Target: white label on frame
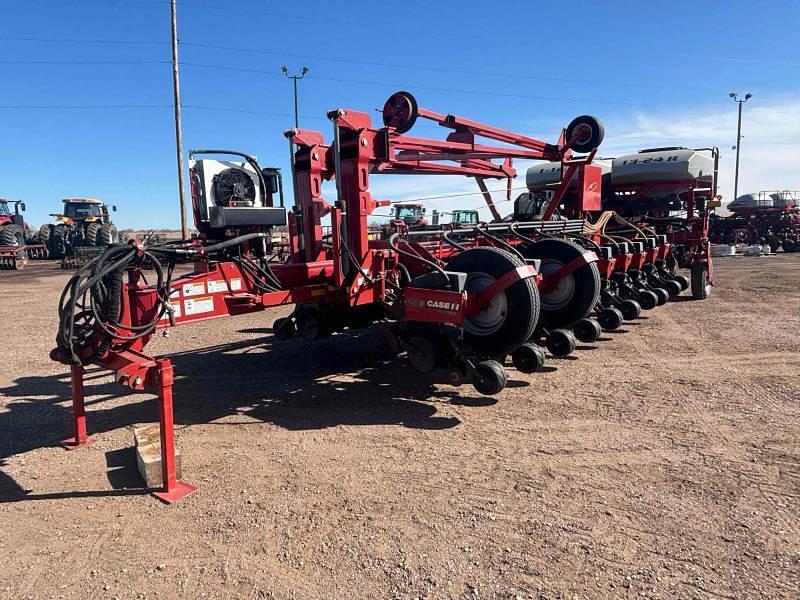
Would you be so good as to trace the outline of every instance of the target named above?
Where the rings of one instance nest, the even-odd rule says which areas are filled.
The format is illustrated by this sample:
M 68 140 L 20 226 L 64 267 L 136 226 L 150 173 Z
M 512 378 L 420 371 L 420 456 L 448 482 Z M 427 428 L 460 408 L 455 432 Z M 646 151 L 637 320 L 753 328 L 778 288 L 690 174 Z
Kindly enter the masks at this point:
M 185 315 L 195 315 L 214 311 L 214 304 L 213 297 L 206 297 L 204 298 L 190 299 L 184 300 Z
M 205 294 L 206 292 L 205 283 L 201 281 L 202 282 L 190 283 L 184 284 L 182 288 L 184 298 L 187 297 Z

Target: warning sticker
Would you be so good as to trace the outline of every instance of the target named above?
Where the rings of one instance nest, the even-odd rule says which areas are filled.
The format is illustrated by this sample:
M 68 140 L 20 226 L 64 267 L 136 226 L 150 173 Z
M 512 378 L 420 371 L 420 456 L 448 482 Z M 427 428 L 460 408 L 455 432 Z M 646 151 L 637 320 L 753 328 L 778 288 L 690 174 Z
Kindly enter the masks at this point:
M 208 292 L 211 293 L 225 292 L 229 290 L 233 291 L 242 290 L 242 284 L 241 279 L 237 278 L 230 279 L 230 288 L 226 281 L 222 280 L 208 281 Z
M 215 293 L 229 291 L 237 291 L 242 289 L 242 283 L 240 278 L 234 278 L 230 280 L 230 288 L 226 281 L 222 280 L 208 281 L 208 293 Z
M 186 316 L 210 312 L 213 312 L 214 308 L 214 304 L 213 297 L 203 297 L 205 298 L 189 299 L 183 301 Z
M 201 295 L 206 293 L 205 287 L 205 283 L 201 281 L 201 282 L 183 284 L 182 288 L 183 296 L 186 297 L 192 296 Z
M 208 281 L 208 285 L 207 285 L 209 293 L 216 293 L 220 292 L 227 291 L 227 285 L 225 281 L 221 280 L 216 281 L 212 280 Z

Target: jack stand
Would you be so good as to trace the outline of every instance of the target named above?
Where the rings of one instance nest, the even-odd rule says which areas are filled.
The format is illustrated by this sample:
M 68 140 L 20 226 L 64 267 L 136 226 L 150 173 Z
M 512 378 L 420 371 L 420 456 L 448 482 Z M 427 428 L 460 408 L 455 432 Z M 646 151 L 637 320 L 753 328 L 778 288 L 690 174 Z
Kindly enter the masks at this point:
M 71 380 L 73 411 L 75 436 L 59 442 L 64 449 L 69 451 L 78 449 L 91 444 L 93 441 L 87 434 L 85 409 L 84 386 L 83 375 L 84 377 L 84 368 L 80 365 L 71 365 Z
M 151 494 L 165 503 L 172 504 L 195 491 L 196 487 L 177 479 L 176 472 L 172 393 L 173 375 L 173 368 L 169 359 L 160 359 L 154 362 L 150 359 L 132 354 L 118 365 L 118 372 L 127 366 L 141 367 L 145 371 L 139 371 L 145 376 L 133 378 L 126 377 L 125 381 L 130 383 L 129 387 L 137 391 L 143 391 L 142 381 L 149 386 L 156 385 L 158 389 L 159 418 L 163 488 Z M 93 440 L 87 435 L 84 389 L 84 368 L 80 365 L 71 365 L 73 411 L 75 436 L 60 443 L 66 450 L 74 450 L 91 444 Z
M 172 398 L 173 370 L 171 363 L 168 359 L 158 359 L 157 364 L 156 376 L 158 388 L 160 434 L 163 490 L 158 492 L 153 492 L 153 496 L 165 503 L 171 504 L 194 492 L 198 488 L 177 479 L 175 465 L 175 447 Z

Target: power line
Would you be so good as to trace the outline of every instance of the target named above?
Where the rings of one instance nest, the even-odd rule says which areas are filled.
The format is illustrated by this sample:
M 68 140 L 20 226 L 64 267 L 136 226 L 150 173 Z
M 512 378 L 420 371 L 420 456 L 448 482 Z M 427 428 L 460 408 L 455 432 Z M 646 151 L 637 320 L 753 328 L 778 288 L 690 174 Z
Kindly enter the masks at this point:
M 383 87 L 395 89 L 402 88 L 412 88 L 431 91 L 500 97 L 554 101 L 587 103 L 585 98 L 577 98 L 516 94 L 509 94 L 497 92 L 436 87 L 374 81 L 360 80 L 320 76 L 309 77 L 309 79 L 324 81 Z M 148 60 L 132 59 L 130 60 L 0 60 L 0 65 L 57 65 L 61 66 L 72 65 L 155 65 L 170 64 L 170 61 L 160 60 Z M 226 65 L 216 65 L 203 63 L 183 62 L 184 65 L 193 67 L 243 72 L 280 77 L 280 73 L 271 71 Z M 600 100 L 588 100 L 600 104 L 652 107 L 667 107 L 670 105 Z M 784 111 L 774 111 L 762 108 L 752 110 L 761 114 L 784 115 L 795 115 L 796 113 Z M 685 139 L 679 137 L 657 139 Z M 105 43 L 100 40 L 94 40 L 99 43 Z
M 98 44 L 121 45 L 170 45 L 166 42 L 142 40 L 119 40 L 97 39 L 52 38 L 30 37 L 14 37 L 0 36 L 0 41 L 13 41 L 45 43 L 57 43 Z
M 676 54 L 672 56 L 684 58 L 707 60 L 733 62 L 757 64 L 768 64 L 784 66 L 791 66 L 800 67 L 800 62 L 780 61 L 760 59 L 733 57 L 703 56 L 684 54 Z
M 226 46 L 188 42 L 181 42 L 181 45 L 192 47 L 276 56 L 289 57 L 310 60 L 317 60 L 393 68 L 402 68 L 436 72 L 441 72 L 468 75 L 472 75 L 519 79 L 529 79 L 546 81 L 600 85 L 607 85 L 661 89 L 674 89 L 673 87 L 621 82 L 564 78 L 537 75 L 504 73 L 500 72 L 478 71 L 396 63 L 389 63 L 359 59 L 290 53 L 285 52 Z
M 127 109 L 158 109 L 173 108 L 173 105 L 123 104 L 84 104 L 82 105 L 0 105 L 0 110 L 104 110 Z M 186 104 L 182 107 L 191 110 L 225 112 L 254 115 L 287 118 L 292 119 L 293 115 L 289 113 L 284 113 L 243 109 Z M 325 117 L 306 115 L 299 115 L 305 119 L 328 121 Z
M 349 58 L 302 54 L 287 52 L 188 42 L 181 41 L 179 45 L 191 47 L 292 58 L 374 66 L 385 68 L 400 68 L 432 72 L 514 79 L 524 79 L 566 83 L 572 83 L 658 89 L 674 89 L 673 87 L 627 82 L 618 82 L 602 80 L 591 80 L 566 78 L 520 73 L 512 73 L 470 70 L 396 63 L 391 63 Z M 164 42 L 160 42 L 145 40 L 122 40 L 51 38 L 25 37 L 12 37 L 0 36 L 0 41 L 19 41 L 49 43 L 74 43 L 128 45 L 169 45 Z
M 587 103 L 587 99 L 519 94 L 474 90 L 466 90 L 454 88 L 445 88 L 421 85 L 410 85 L 406 83 L 398 83 L 349 79 L 319 76 L 309 76 L 309 80 L 330 81 L 332 82 L 376 86 L 397 89 L 407 88 L 450 93 L 457 93 L 471 95 L 481 95 L 497 97 L 543 100 L 554 101 Z M 275 76 L 280 75 L 270 71 L 225 65 L 216 65 L 203 63 L 183 62 L 184 66 L 254 73 Z M 591 100 L 596 103 L 632 106 L 648 106 L 665 107 L 670 106 L 665 104 L 648 104 L 617 101 Z
M 85 104 L 83 105 L 0 105 L 0 110 L 130 110 L 171 109 L 173 105 L 119 104 Z M 189 104 L 191 105 L 182 105 L 184 109 L 202 111 L 221 112 L 292 119 L 294 114 L 276 112 Z M 673 141 L 677 140 L 686 143 L 687 137 L 644 136 L 622 136 L 611 136 L 606 139 L 606 146 L 610 143 L 619 144 L 628 140 Z M 758 144 L 800 146 L 800 142 L 788 142 L 778 141 L 768 138 L 749 138 L 747 143 Z M 326 117 L 310 115 L 299 115 L 304 119 L 328 122 Z M 694 138 L 694 142 L 721 143 L 717 140 Z M 553 136 L 557 134 L 540 132 L 532 135 L 545 136 Z
M 87 110 L 122 109 L 151 109 L 172 108 L 172 105 L 125 105 L 121 104 L 115 105 L 106 105 L 99 104 L 95 105 L 1 105 L 0 109 L 9 110 L 69 110 L 73 109 L 78 110 Z
M 170 61 L 158 60 L 140 60 L 136 59 L 134 60 L 0 60 L 0 64 L 13 65 L 107 65 L 136 65 L 140 64 L 144 65 L 163 64 L 170 64 Z
M 184 103 L 183 107 L 188 109 L 199 110 L 237 113 L 244 114 L 260 115 L 267 116 L 284 117 L 292 119 L 295 115 L 288 113 L 283 113 L 264 111 L 260 111 L 221 107 L 214 107 L 194 105 L 185 105 Z M 298 116 L 305 119 L 328 121 L 326 117 L 303 115 Z

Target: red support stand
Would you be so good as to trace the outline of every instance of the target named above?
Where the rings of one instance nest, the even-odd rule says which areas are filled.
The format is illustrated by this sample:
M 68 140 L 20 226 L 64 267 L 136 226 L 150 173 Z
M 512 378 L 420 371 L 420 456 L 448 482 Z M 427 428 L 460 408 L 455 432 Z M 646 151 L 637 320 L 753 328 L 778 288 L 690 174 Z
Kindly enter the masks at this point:
M 156 373 L 158 389 L 161 451 L 163 490 L 159 492 L 153 492 L 154 496 L 166 503 L 171 504 L 194 492 L 198 488 L 177 479 L 175 461 L 175 448 L 172 395 L 173 368 L 169 359 L 158 359 Z
M 84 388 L 83 376 L 84 372 L 83 366 L 79 365 L 71 365 L 71 380 L 73 411 L 75 436 L 62 441 L 61 444 L 66 450 L 75 450 L 88 445 L 94 441 L 87 434 L 85 409 Z

